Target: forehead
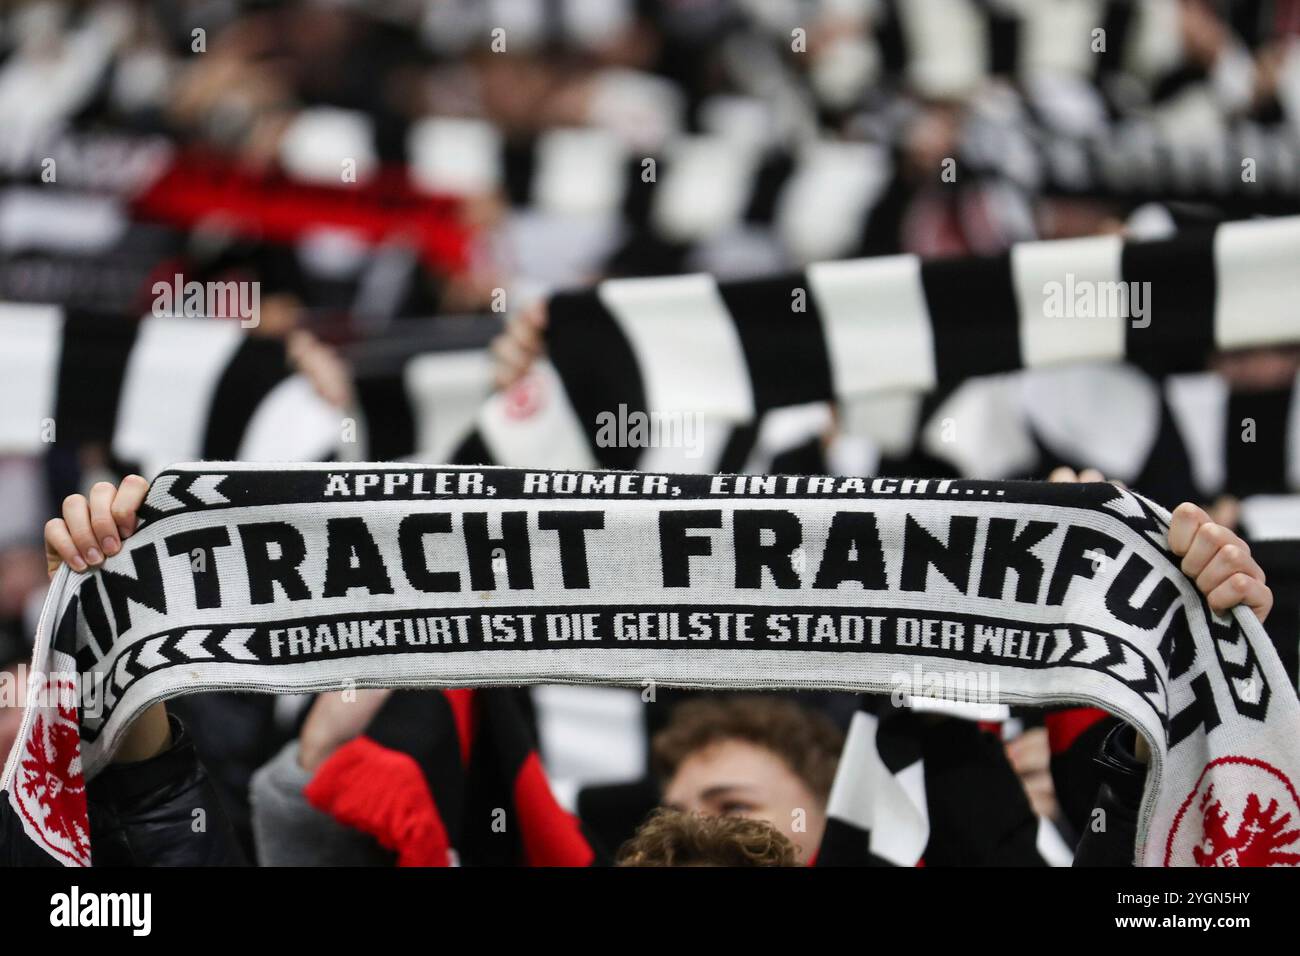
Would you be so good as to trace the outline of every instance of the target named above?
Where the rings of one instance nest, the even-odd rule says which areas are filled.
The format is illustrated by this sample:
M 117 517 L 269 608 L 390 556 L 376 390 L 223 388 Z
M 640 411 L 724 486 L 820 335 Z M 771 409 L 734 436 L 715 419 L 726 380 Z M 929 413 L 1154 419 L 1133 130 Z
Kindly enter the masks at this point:
M 725 785 L 767 789 L 797 781 L 797 777 L 777 754 L 759 745 L 744 740 L 728 739 L 712 743 L 693 753 L 681 763 L 666 789 L 670 795 L 698 794 L 710 788 Z

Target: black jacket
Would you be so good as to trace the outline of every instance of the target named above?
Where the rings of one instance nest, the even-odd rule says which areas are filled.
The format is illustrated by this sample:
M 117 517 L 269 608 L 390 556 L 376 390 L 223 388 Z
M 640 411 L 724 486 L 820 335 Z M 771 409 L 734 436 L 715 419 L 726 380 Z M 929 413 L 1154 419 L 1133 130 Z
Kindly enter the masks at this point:
M 1118 723 L 1106 736 L 1096 760 L 1101 781 L 1091 817 L 1082 828 L 1082 836 L 1076 848 L 1074 866 L 1091 866 L 1129 867 L 1134 866 L 1137 822 L 1148 767 L 1135 757 L 1136 730 L 1126 723 Z
M 170 716 L 173 740 L 168 750 L 141 762 L 111 765 L 86 785 L 93 862 L 94 866 L 190 866 L 243 865 L 247 864 L 209 775 L 198 759 L 193 741 L 175 715 Z

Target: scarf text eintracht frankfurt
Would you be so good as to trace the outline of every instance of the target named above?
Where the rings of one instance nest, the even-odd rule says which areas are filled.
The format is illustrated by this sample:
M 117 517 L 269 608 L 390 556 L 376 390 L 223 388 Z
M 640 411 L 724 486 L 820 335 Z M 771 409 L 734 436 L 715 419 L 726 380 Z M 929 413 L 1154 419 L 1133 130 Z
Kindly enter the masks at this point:
M 1138 827 L 1137 861 L 1147 865 L 1296 863 L 1300 809 L 1293 783 L 1300 775 L 1300 705 L 1262 628 L 1245 608 L 1215 618 L 1167 550 L 1168 513 L 1116 486 L 811 477 L 713 476 L 324 464 L 277 466 L 206 463 L 174 466 L 155 479 L 141 513 L 144 524 L 121 553 L 90 573 L 57 572 L 42 614 L 27 713 L 3 777 L 5 829 L 68 864 L 91 862 L 83 781 L 105 767 L 132 718 L 153 702 L 197 691 L 309 692 L 358 686 L 441 687 L 575 683 L 730 688 L 818 688 L 1041 705 L 1078 704 L 1101 707 L 1132 723 L 1151 743 L 1152 759 Z

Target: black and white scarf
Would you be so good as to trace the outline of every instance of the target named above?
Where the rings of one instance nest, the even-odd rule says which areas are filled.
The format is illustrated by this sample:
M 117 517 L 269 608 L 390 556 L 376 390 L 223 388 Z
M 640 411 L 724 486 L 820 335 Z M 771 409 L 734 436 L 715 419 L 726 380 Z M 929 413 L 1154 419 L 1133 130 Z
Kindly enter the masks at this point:
M 1145 243 L 1112 237 L 1018 244 L 1002 256 L 928 260 L 906 255 L 814 264 L 798 273 L 722 283 L 707 275 L 607 281 L 590 290 L 556 295 L 549 301 L 548 363 L 510 392 L 492 398 L 484 408 L 469 452 L 479 460 L 519 466 L 662 468 L 687 456 L 633 440 L 609 441 L 602 424 L 626 438 L 638 419 L 675 428 L 696 427 L 699 447 L 731 425 L 754 425 L 772 410 L 832 402 L 844 408 L 883 394 L 952 388 L 976 376 L 1086 362 L 1127 362 L 1155 373 L 1203 369 L 1209 352 L 1297 342 L 1300 332 L 1293 310 L 1300 288 L 1294 264 L 1300 257 L 1300 217 L 1223 224 L 1205 232 Z M 1120 314 L 1097 299 L 1140 282 L 1144 315 Z
M 720 134 L 682 135 L 656 150 L 634 150 L 608 130 L 576 128 L 547 131 L 528 143 L 508 143 L 488 121 L 432 118 L 421 121 L 411 155 L 413 174 L 450 193 L 503 191 L 517 209 L 568 215 L 617 214 L 630 229 L 650 232 L 665 243 L 694 241 L 746 222 L 774 226 L 791 256 L 817 258 L 851 251 L 898 167 L 895 152 L 884 143 L 815 139 L 793 150 Z M 956 157 L 961 178 L 1000 176 L 1037 193 L 1115 201 L 1124 204 L 1192 200 L 1227 209 L 1294 212 L 1300 207 L 1300 144 L 1285 130 L 1248 122 L 1178 138 L 1154 121 L 1133 119 L 1078 136 L 1035 125 L 1018 115 L 1008 122 L 982 116 L 972 123 Z M 818 223 L 823 236 L 807 234 Z M 425 139 L 438 148 L 418 148 Z
M 98 443 L 109 449 L 122 468 L 151 476 L 173 461 L 191 458 L 256 460 L 395 459 L 419 454 L 427 460 L 446 460 L 471 427 L 491 388 L 491 360 L 485 347 L 500 326 L 497 316 L 449 317 L 427 334 L 388 332 L 344 350 L 355 374 L 355 409 L 338 410 L 322 399 L 304 377 L 294 373 L 281 340 L 251 333 L 232 320 L 160 316 L 133 318 L 70 307 L 0 301 L 0 402 L 10 412 L 0 419 L 0 453 L 35 455 L 61 444 Z
M 477 417 L 477 428 L 459 460 L 520 466 L 627 467 L 698 472 L 749 470 L 826 432 L 833 400 L 849 415 L 864 402 L 956 386 L 976 375 L 1089 360 L 1126 360 L 1153 371 L 1200 370 L 1208 350 L 1294 342 L 1300 333 L 1289 308 L 1300 294 L 1292 264 L 1300 255 L 1300 218 L 1225 224 L 1202 235 L 1141 244 L 1112 238 L 1020 244 L 1003 257 L 926 261 L 907 256 L 824 263 L 771 279 L 720 283 L 705 275 L 607 282 L 588 292 L 562 294 L 551 300 L 550 362 L 510 393 L 488 400 L 490 361 L 475 347 L 418 353 L 393 373 L 359 375 L 357 414 L 340 414 L 317 399 L 303 379 L 290 375 L 278 343 L 246 335 L 232 322 L 161 318 L 127 321 L 50 306 L 0 306 L 0 331 L 11 346 L 0 357 L 0 395 L 14 412 L 0 424 L 0 449 L 31 455 L 54 441 L 104 441 L 119 460 L 149 475 L 177 459 L 401 458 L 447 461 Z M 1048 283 L 1059 283 L 1063 305 L 1087 285 L 1150 281 L 1148 317 L 1052 317 L 1045 308 Z M 638 420 L 652 416 L 669 427 L 688 428 L 690 443 L 622 441 Z M 602 439 L 599 424 L 612 417 L 619 441 Z
M 741 268 L 752 273 L 756 264 L 799 264 L 872 253 L 899 240 L 889 234 L 896 201 L 910 189 L 895 148 L 889 143 L 811 137 L 792 148 L 721 133 L 680 134 L 652 149 L 631 147 L 611 130 L 592 127 L 551 130 L 523 142 L 510 141 L 490 121 L 434 117 L 416 123 L 406 144 L 410 177 L 434 192 L 468 196 L 499 193 L 509 200 L 518 220 L 604 223 L 608 228 L 586 253 L 609 274 L 640 275 L 691 271 L 731 262 L 717 241 L 734 244 L 748 235 L 753 259 L 741 258 Z M 984 216 L 1003 203 L 1018 221 L 1003 223 L 1008 241 L 1031 233 L 1017 219 L 1028 216 L 1027 195 L 1102 199 L 1128 209 L 1150 202 L 1197 201 L 1232 219 L 1258 213 L 1281 215 L 1300 212 L 1300 145 L 1288 133 L 1249 123 L 1193 136 L 1174 136 L 1152 120 L 1131 120 L 1080 136 L 1037 125 L 1018 115 L 972 118 L 955 157 L 954 194 L 987 187 L 990 201 L 981 207 Z M 331 148 L 344 158 L 357 152 L 358 144 L 340 142 Z M 319 121 L 309 110 L 294 122 L 309 128 Z
M 1069 866 L 1073 854 L 1052 821 L 1037 817 L 1004 753 L 999 722 L 980 724 L 968 719 L 935 721 L 909 707 L 897 707 L 888 698 L 864 697 L 851 721 L 827 805 L 827 827 L 815 859 L 817 866 Z M 987 705 L 967 708 L 970 716 L 989 715 L 998 708 Z M 954 717 L 955 706 L 944 711 Z
M 136 320 L 50 305 L 0 303 L 0 406 L 7 411 L 0 419 L 0 453 L 37 455 L 58 444 L 103 443 L 126 468 L 152 475 L 179 458 L 264 460 L 294 458 L 309 460 L 331 457 L 341 437 L 340 415 L 317 396 L 308 382 L 290 369 L 282 341 L 250 335 L 234 320 L 149 316 Z
M 297 693 L 355 686 L 463 687 L 549 683 L 832 689 L 928 695 L 955 682 L 972 697 L 1032 705 L 1077 704 L 1102 707 L 1134 724 L 1151 741 L 1152 763 L 1140 818 L 1137 860 L 1148 865 L 1193 864 L 1208 847 L 1248 863 L 1295 862 L 1297 798 L 1300 753 L 1293 735 L 1300 706 L 1262 629 L 1246 609 L 1213 617 L 1166 548 L 1167 512 L 1115 486 L 436 468 L 388 466 L 205 464 L 177 465 L 155 479 L 142 512 L 144 524 L 122 553 L 87 575 L 58 571 L 41 617 L 29 707 L 4 776 L 7 839 L 26 841 L 66 864 L 90 862 L 83 781 L 104 768 L 133 717 L 154 701 L 214 688 Z

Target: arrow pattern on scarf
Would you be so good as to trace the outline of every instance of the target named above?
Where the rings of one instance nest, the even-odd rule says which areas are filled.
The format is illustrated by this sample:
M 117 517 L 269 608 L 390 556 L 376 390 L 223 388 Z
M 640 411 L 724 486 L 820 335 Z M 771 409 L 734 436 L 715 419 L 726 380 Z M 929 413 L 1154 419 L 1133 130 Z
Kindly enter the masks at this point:
M 225 474 L 202 474 L 193 476 L 173 473 L 165 473 L 156 477 L 151 485 L 146 501 L 140 510 L 142 524 L 177 510 L 195 510 L 229 504 L 231 500 L 218 490 L 229 476 Z
M 203 643 L 212 633 L 211 629 L 198 629 L 185 632 L 176 643 L 176 650 L 191 660 L 213 658 L 213 653 L 205 648 Z
M 214 663 L 255 662 L 259 657 L 246 646 L 255 633 L 255 629 L 250 627 L 221 626 L 212 628 L 196 628 L 158 635 L 122 649 L 110 667 L 104 670 L 104 709 L 98 716 L 87 715 L 83 720 L 83 736 L 87 741 L 95 739 L 126 690 L 135 682 L 155 670 L 197 661 Z
M 1148 658 L 1129 644 L 1113 636 L 1076 627 L 1055 628 L 1057 645 L 1049 656 L 1049 661 L 1077 665 L 1108 674 L 1146 698 L 1161 716 L 1166 712 L 1166 693 L 1154 666 Z
M 1224 623 L 1207 615 L 1207 622 L 1214 644 L 1217 659 L 1238 713 L 1259 720 L 1266 719 L 1271 690 L 1249 641 L 1235 619 L 1230 618 Z
M 219 642 L 219 648 L 232 658 L 239 660 L 256 661 L 258 657 L 247 649 L 247 643 L 254 633 L 254 628 L 238 628 L 233 630 Z
M 218 486 L 225 481 L 228 476 L 223 474 L 199 475 L 193 479 L 189 489 L 189 493 L 205 504 L 212 505 L 228 504 L 229 500 L 217 490 Z

